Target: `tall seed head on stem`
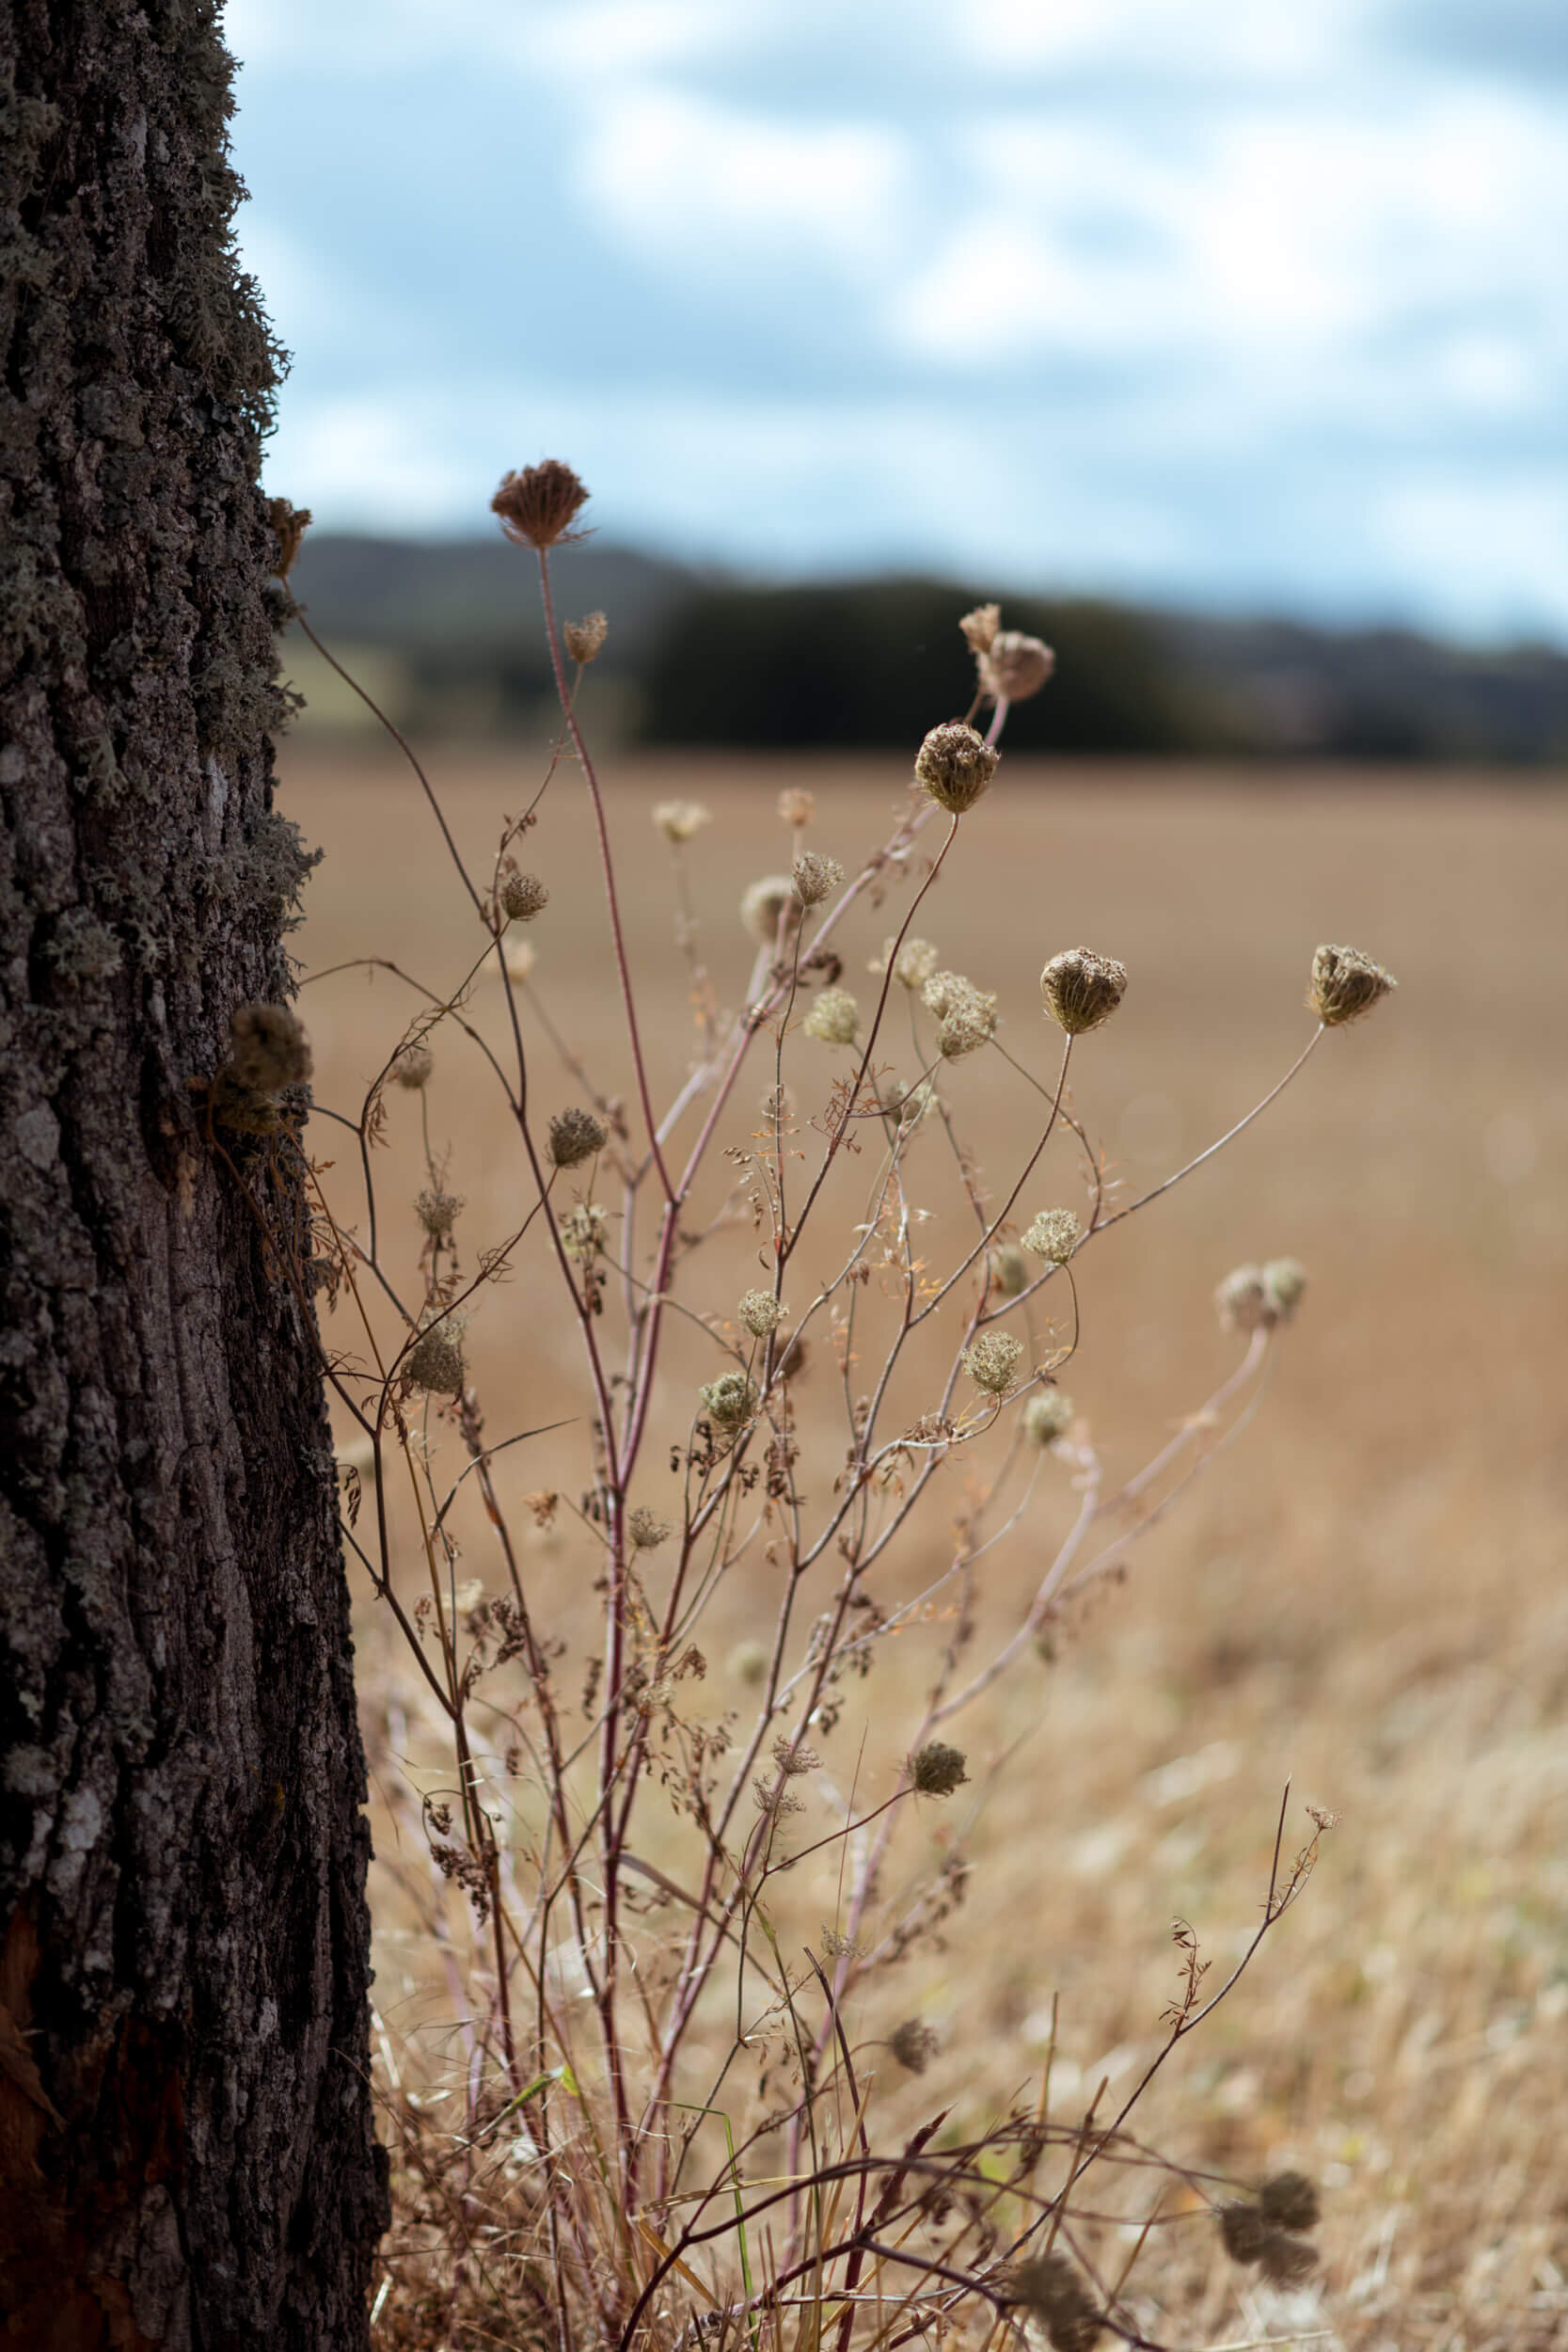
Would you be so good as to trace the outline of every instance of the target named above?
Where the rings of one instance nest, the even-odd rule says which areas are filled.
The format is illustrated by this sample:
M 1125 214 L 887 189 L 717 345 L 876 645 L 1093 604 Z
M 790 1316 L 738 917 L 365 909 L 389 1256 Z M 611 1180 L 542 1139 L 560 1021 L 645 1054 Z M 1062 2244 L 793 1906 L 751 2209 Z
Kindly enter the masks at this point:
M 1047 1011 L 1070 1037 L 1084 1034 L 1101 1025 L 1119 1007 L 1129 980 L 1126 967 L 1117 961 L 1080 946 L 1057 954 L 1046 963 L 1039 979 Z
M 608 1129 L 595 1115 L 580 1107 L 571 1107 L 551 1119 L 548 1131 L 548 1154 L 555 1167 L 563 1169 L 572 1168 L 595 1156 L 602 1149 L 608 1137 Z
M 516 544 L 543 550 L 582 536 L 570 528 L 590 494 L 571 467 L 551 458 L 534 466 L 506 473 L 491 501 L 492 510 L 499 517 L 507 536 Z
M 952 814 L 961 814 L 971 809 L 990 787 L 1001 755 L 964 721 L 954 721 L 938 725 L 927 734 L 915 760 L 914 777 L 930 798 Z
M 604 612 L 595 610 L 579 620 L 565 623 L 562 633 L 564 645 L 569 658 L 584 668 L 594 660 L 602 649 L 608 636 L 608 618 Z
M 1356 948 L 1320 945 L 1313 957 L 1307 1000 L 1308 1007 L 1327 1027 L 1340 1026 L 1366 1014 L 1398 985 L 1392 975 Z
M 1055 653 L 1038 638 L 1013 630 L 999 631 L 979 660 L 979 679 L 983 691 L 996 699 L 1018 703 L 1037 693 L 1054 674 Z

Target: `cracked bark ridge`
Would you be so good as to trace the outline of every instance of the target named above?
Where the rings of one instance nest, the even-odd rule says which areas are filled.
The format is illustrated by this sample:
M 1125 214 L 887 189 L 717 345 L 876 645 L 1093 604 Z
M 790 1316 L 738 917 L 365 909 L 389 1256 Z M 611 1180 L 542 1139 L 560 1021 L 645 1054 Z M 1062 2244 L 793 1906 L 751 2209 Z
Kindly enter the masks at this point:
M 309 860 L 272 804 L 270 729 L 282 719 L 266 580 L 271 549 L 256 479 L 277 358 L 253 288 L 235 269 L 229 222 L 240 188 L 225 159 L 230 70 L 210 0 L 0 0 L 0 2335 L 46 2352 L 357 2346 L 387 2192 L 368 2090 L 368 1835 L 330 1447 L 310 1330 L 234 1181 L 206 1146 L 188 1084 L 217 1068 L 234 1006 L 288 993 L 282 932 Z M 256 1144 L 246 1178 L 271 1216 L 291 1215 L 290 1181 Z

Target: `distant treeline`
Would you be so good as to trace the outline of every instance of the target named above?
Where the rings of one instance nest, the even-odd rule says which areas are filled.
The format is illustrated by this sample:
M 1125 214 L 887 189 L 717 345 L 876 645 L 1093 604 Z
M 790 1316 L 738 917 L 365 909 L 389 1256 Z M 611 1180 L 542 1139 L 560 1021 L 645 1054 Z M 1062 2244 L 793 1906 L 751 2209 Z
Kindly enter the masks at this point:
M 1544 766 L 1568 756 L 1568 653 L 1541 644 L 1470 651 L 1397 629 L 1329 631 L 1286 621 L 1233 621 L 1143 611 L 1099 600 L 1009 596 L 996 587 L 905 577 L 786 587 L 749 585 L 588 543 L 555 558 L 554 581 L 563 615 L 604 608 L 611 632 L 594 676 L 599 706 L 622 738 L 652 744 L 791 748 L 907 748 L 933 721 L 963 711 L 972 692 L 972 665 L 956 622 L 972 604 L 1000 593 L 1006 624 L 1042 636 L 1058 653 L 1056 677 L 1007 723 L 1011 748 L 1082 754 L 1312 756 Z M 531 564 L 503 542 L 404 543 L 320 534 L 308 540 L 293 580 L 316 629 L 366 680 L 400 725 L 424 735 L 502 736 L 536 726 L 551 687 Z M 351 725 L 357 711 L 293 639 L 287 666 L 306 691 L 309 723 Z

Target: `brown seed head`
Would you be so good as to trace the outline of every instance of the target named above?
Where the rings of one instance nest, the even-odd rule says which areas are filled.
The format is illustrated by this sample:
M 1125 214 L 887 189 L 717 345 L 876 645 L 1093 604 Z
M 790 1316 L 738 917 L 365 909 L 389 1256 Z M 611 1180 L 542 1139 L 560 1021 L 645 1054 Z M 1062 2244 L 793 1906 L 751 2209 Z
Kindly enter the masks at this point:
M 1015 2265 L 1007 2280 L 1010 2298 L 1022 2304 L 1043 2324 L 1053 2352 L 1091 2352 L 1103 2328 L 1096 2302 L 1068 2257 L 1053 2251 Z
M 1318 2266 L 1320 2256 L 1318 2248 L 1303 2238 L 1282 2230 L 1266 2230 L 1259 2258 L 1262 2274 L 1272 2284 L 1283 2287 L 1298 2284 Z
M 585 1109 L 572 1106 L 550 1120 L 548 1133 L 548 1152 L 553 1165 L 563 1169 L 574 1168 L 594 1157 L 601 1151 L 608 1137 L 608 1130 L 600 1119 Z
M 980 661 L 979 675 L 982 691 L 996 698 L 1017 703 L 1037 693 L 1053 675 L 1055 665 L 1055 653 L 1039 639 L 1015 630 L 1000 631 Z
M 505 534 L 516 544 L 543 549 L 581 537 L 569 528 L 590 494 L 571 467 L 553 459 L 505 475 L 491 501 L 492 510 L 500 517 Z
M 958 625 L 972 651 L 979 658 L 989 652 L 1000 629 L 1001 607 L 996 603 L 990 603 L 975 608 L 961 617 Z
M 916 1794 L 946 1797 L 967 1782 L 966 1754 L 950 1745 L 934 1740 L 927 1742 L 908 1758 L 907 1769 Z
M 405 1385 L 413 1391 L 446 1395 L 461 1394 L 467 1375 L 461 1341 L 461 1329 L 450 1316 L 420 1335 L 404 1360 L 403 1375 Z
M 1320 2218 L 1321 2202 L 1317 2186 L 1309 2177 L 1297 2170 L 1285 2170 L 1267 2178 L 1260 2186 L 1258 2201 L 1261 2216 L 1269 2227 L 1301 2233 L 1312 2228 Z
M 429 1047 L 421 1041 L 417 1041 L 404 1048 L 394 1059 L 388 1074 L 399 1087 L 413 1091 L 422 1090 L 434 1073 L 434 1057 Z
M 579 620 L 565 623 L 562 633 L 565 649 L 570 659 L 580 666 L 586 666 L 595 659 L 605 644 L 608 634 L 608 619 L 604 612 L 595 610 Z
M 966 722 L 955 721 L 941 724 L 927 733 L 914 764 L 914 777 L 933 801 L 956 815 L 971 809 L 990 787 L 1001 755 Z
M 798 855 L 793 863 L 792 879 L 796 894 L 803 906 L 814 906 L 825 900 L 844 880 L 844 868 L 838 861 L 812 850 L 804 850 Z
M 1228 2258 L 1241 2265 L 1251 2265 L 1261 2260 L 1269 2233 L 1258 2206 L 1247 2201 L 1236 2201 L 1222 2206 L 1219 2216 L 1222 2241 Z
M 307 1082 L 312 1073 L 312 1057 L 304 1025 L 291 1008 L 266 1004 L 251 1004 L 239 1007 L 230 1016 L 230 1052 L 225 1073 L 240 1087 L 268 1094 Z
M 799 830 L 809 824 L 815 812 L 815 796 L 804 787 L 786 787 L 780 793 L 777 804 L 778 813 L 784 822 Z
M 499 893 L 499 901 L 502 912 L 509 920 L 527 922 L 534 918 L 548 904 L 548 889 L 537 876 L 528 873 L 512 873 L 503 880 Z
M 794 1381 L 805 1376 L 811 1352 L 811 1343 L 804 1335 L 781 1328 L 777 1340 L 776 1369 L 778 1376 L 787 1381 Z
M 1397 986 L 1392 975 L 1355 948 L 1321 945 L 1314 954 L 1307 1003 L 1325 1026 L 1342 1025 L 1364 1015 Z
M 895 2059 L 905 2070 L 915 2075 L 924 2074 L 939 2046 L 937 2034 L 928 2026 L 917 2019 L 909 2019 L 900 2024 L 890 2038 L 889 2045 Z
M 415 1201 L 415 1212 L 426 1233 L 434 1239 L 444 1241 L 450 1238 L 456 1219 L 464 1205 L 463 1199 L 436 1187 L 420 1191 Z
M 650 1508 L 641 1506 L 630 1511 L 626 1523 L 627 1531 L 635 1549 L 652 1550 L 663 1544 L 673 1532 L 673 1524 L 660 1518 Z
M 1040 986 L 1048 1012 L 1069 1035 L 1077 1036 L 1100 1026 L 1119 1007 L 1129 980 L 1126 968 L 1115 960 L 1080 947 L 1061 952 L 1049 961 L 1040 975 Z

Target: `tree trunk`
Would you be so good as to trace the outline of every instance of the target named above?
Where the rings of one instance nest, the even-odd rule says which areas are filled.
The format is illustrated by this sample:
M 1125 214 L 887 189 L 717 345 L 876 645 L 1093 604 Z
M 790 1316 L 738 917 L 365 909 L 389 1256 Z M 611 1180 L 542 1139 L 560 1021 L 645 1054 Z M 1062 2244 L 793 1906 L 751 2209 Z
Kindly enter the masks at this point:
M 330 1447 L 306 1285 L 285 1279 L 300 1161 L 287 1136 L 214 1150 L 198 1089 L 225 1058 L 232 1009 L 288 993 L 281 932 L 309 861 L 272 803 L 270 728 L 281 716 L 266 584 L 272 548 L 257 478 L 275 358 L 252 285 L 237 274 L 228 221 L 240 190 L 225 158 L 230 72 L 210 0 L 0 0 L 0 209 L 4 215 L 0 488 L 0 2337 L 48 2352 L 104 2347 L 343 2347 L 366 2341 L 365 2290 L 387 2197 L 369 2096 L 365 1793 Z

